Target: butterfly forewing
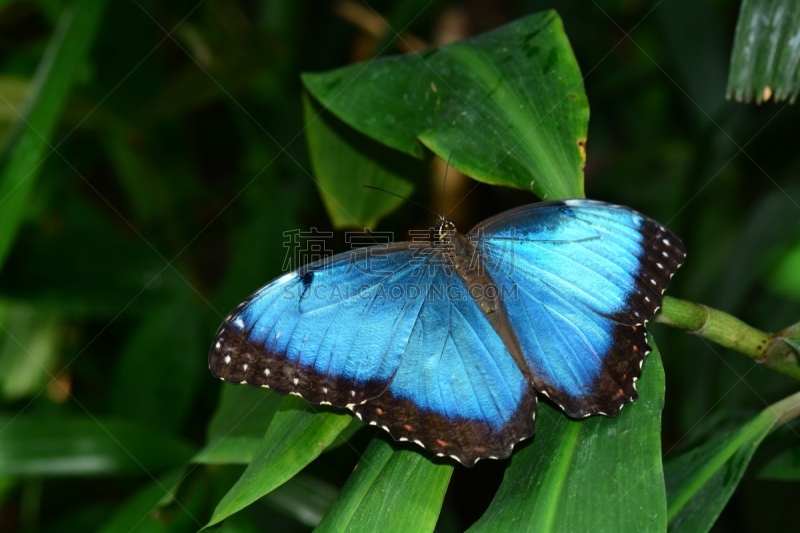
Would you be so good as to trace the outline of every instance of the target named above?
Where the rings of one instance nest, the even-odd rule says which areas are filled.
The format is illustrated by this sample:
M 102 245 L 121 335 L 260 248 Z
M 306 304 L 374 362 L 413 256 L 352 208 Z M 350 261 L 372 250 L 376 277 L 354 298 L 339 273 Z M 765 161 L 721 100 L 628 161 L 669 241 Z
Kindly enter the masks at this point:
M 295 393 L 314 403 L 323 403 L 343 407 L 361 403 L 382 393 L 390 382 L 399 363 L 421 302 L 418 298 L 408 298 L 384 290 L 394 286 L 401 287 L 415 284 L 413 268 L 406 268 L 415 261 L 413 249 L 396 244 L 388 247 L 369 247 L 334 256 L 330 260 L 284 275 L 258 291 L 229 315 L 218 332 L 209 360 L 212 373 L 225 381 L 272 388 L 280 393 Z
M 570 416 L 581 417 L 593 414 L 615 415 L 626 402 L 636 398 L 635 381 L 640 376 L 642 360 L 649 351 L 644 325 L 660 307 L 664 290 L 686 255 L 680 240 L 660 224 L 629 209 L 589 200 L 570 200 L 522 207 L 499 215 L 476 227 L 471 234 L 478 238 L 478 251 L 486 257 L 490 275 L 499 286 L 512 286 L 520 289 L 504 301 L 511 325 L 520 343 L 536 389 L 550 397 Z

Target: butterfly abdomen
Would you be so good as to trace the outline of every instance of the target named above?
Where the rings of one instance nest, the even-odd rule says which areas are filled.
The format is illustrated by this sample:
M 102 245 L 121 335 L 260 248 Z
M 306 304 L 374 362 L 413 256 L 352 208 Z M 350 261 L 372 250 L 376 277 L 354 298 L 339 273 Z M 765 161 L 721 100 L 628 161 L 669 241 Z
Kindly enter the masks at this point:
M 467 289 L 467 293 L 483 312 L 491 326 L 498 335 L 514 361 L 526 379 L 530 384 L 532 378 L 526 363 L 517 337 L 509 321 L 501 293 L 497 285 L 487 273 L 485 267 L 484 259 L 470 239 L 459 233 L 453 228 L 442 240 L 442 245 L 447 249 L 446 256 Z
M 442 240 L 442 246 L 448 261 L 464 284 L 470 297 L 475 301 L 482 311 L 488 315 L 497 312 L 501 305 L 498 287 L 485 272 L 483 262 L 474 245 L 464 236 L 453 229 L 452 233 L 448 232 Z

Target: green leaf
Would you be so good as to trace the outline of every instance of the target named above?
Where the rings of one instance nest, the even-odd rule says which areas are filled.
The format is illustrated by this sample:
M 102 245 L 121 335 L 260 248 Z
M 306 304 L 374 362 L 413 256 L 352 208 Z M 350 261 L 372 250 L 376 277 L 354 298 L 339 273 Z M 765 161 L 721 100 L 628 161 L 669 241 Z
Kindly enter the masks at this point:
M 359 531 L 403 532 L 408 531 L 433 531 L 438 518 L 446 489 L 454 467 L 449 463 L 435 464 L 421 451 L 405 448 L 397 450 L 383 438 L 374 438 L 342 490 L 339 498 L 320 523 L 316 532 Z
M 654 350 L 645 360 L 642 378 L 638 381 L 640 397 L 614 418 L 598 416 L 582 421 L 571 420 L 548 404 L 540 403 L 536 434 L 533 440 L 514 453 L 502 484 L 488 510 L 469 531 L 476 532 L 501 531 L 613 531 L 617 532 L 662 531 L 666 528 L 666 503 L 661 462 L 660 417 L 664 399 L 664 374 L 658 351 L 651 337 L 648 341 Z
M 422 157 L 421 142 L 444 160 L 453 149 L 452 166 L 481 181 L 529 190 L 542 198 L 553 199 L 583 196 L 584 148 L 588 124 L 588 106 L 580 71 L 558 16 L 553 10 L 520 19 L 488 33 L 427 52 L 387 58 L 349 66 L 331 72 L 303 75 L 304 85 L 327 109 L 354 128 L 384 144 L 417 157 Z
M 105 3 L 103 0 L 79 0 L 65 10 L 49 45 L 39 64 L 28 99 L 17 120 L 16 130 L 9 138 L 0 157 L 0 194 L 3 204 L 0 214 L 0 266 L 4 262 L 21 222 L 45 151 L 52 148 L 51 139 L 73 84 L 76 75 L 85 60 L 101 17 Z
M 402 177 L 424 172 L 421 162 L 390 149 L 348 127 L 317 103 L 304 96 L 304 113 L 307 124 L 306 133 L 311 160 L 318 189 L 335 228 L 350 227 L 373 228 L 379 220 L 402 204 L 404 200 L 392 195 L 365 189 L 364 185 L 379 187 L 398 195 L 407 197 L 412 194 L 414 186 Z
M 23 414 L 15 417 L 8 415 L 0 416 L 0 476 L 66 476 L 89 475 L 146 475 L 152 471 L 171 466 L 184 461 L 191 456 L 191 448 L 169 436 L 159 429 L 121 420 L 92 419 L 87 417 L 70 416 L 57 418 Z
M 231 386 L 225 383 L 222 387 L 221 400 L 208 428 L 208 443 L 195 457 L 192 461 L 208 464 L 249 464 L 256 455 L 266 432 L 279 407 L 283 397 L 271 391 L 247 386 Z
M 772 99 L 777 102 L 789 99 L 793 104 L 800 89 L 800 39 L 797 32 L 800 25 L 800 4 L 795 0 L 743 0 L 738 19 L 726 96 L 740 101 L 761 103 Z
M 55 365 L 58 356 L 60 323 L 56 315 L 30 307 L 7 302 L 0 302 L 0 395 L 6 399 L 13 400 L 38 394 L 56 372 Z
M 800 392 L 785 399 L 768 407 L 752 420 L 738 430 L 708 442 L 667 463 L 665 469 L 668 497 L 669 529 L 676 531 L 709 531 L 740 481 L 754 453 L 763 440 L 773 429 L 800 414 Z
M 274 418 L 263 440 L 255 458 L 236 483 L 217 506 L 210 521 L 207 526 L 215 524 L 252 503 L 282 484 L 295 475 L 322 452 L 352 420 L 352 415 L 339 412 L 334 412 L 318 406 L 312 406 L 300 398 L 291 395 L 283 398 L 280 409 Z
M 269 506 L 280 511 L 284 514 L 292 517 L 299 522 L 310 527 L 317 527 L 325 513 L 329 510 L 336 499 L 339 492 L 338 488 L 314 476 L 301 472 L 265 496 L 262 501 Z

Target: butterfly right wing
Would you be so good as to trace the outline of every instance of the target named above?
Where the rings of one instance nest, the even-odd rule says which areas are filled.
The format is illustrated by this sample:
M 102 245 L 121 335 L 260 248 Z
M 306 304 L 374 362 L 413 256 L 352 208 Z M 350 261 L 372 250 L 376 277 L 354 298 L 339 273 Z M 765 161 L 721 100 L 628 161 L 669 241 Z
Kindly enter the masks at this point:
M 596 414 L 615 415 L 626 403 L 637 397 L 636 386 L 643 360 L 650 348 L 647 343 L 645 325 L 662 305 L 662 295 L 686 254 L 681 240 L 661 224 L 628 208 L 591 200 L 576 199 L 523 206 L 483 221 L 471 234 L 493 280 L 502 290 L 509 321 L 519 342 L 535 388 L 549 397 L 569 415 L 578 418 Z

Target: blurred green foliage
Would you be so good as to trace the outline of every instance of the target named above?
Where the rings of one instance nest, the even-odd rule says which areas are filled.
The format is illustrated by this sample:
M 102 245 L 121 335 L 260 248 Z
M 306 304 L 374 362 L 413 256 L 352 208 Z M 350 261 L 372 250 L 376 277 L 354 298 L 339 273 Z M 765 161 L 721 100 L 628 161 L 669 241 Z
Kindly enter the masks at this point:
M 743 0 L 737 26 L 728 85 L 728 97 L 733 97 L 739 101 L 762 103 L 771 99 L 777 103 L 787 100 L 794 103 L 800 90 L 800 34 L 797 29 L 800 25 L 800 4 L 791 0 Z
M 0 310 L 0 529 L 21 531 L 130 530 L 196 531 L 203 526 L 252 461 L 265 457 L 263 436 L 274 421 L 286 423 L 304 411 L 265 391 L 220 385 L 206 372 L 206 351 L 223 316 L 255 289 L 281 273 L 285 261 L 284 230 L 331 226 L 310 164 L 301 72 L 321 72 L 406 50 L 414 42 L 440 43 L 477 34 L 555 6 L 581 71 L 590 113 L 584 188 L 587 196 L 630 206 L 669 225 L 684 241 L 690 255 L 668 291 L 674 296 L 711 305 L 766 331 L 776 331 L 799 320 L 800 158 L 795 150 L 799 110 L 785 103 L 750 106 L 724 100 L 739 7 L 738 1 L 606 2 L 511 0 L 320 2 L 280 0 L 138 1 L 129 2 L 0 0 Z M 536 454 L 537 436 L 509 462 L 482 462 L 472 470 L 429 462 L 424 452 L 373 439 L 368 427 L 348 426 L 325 452 L 282 486 L 224 521 L 221 530 L 306 531 L 334 505 L 324 524 L 374 524 L 369 505 L 425 505 L 440 509 L 436 531 L 462 531 L 503 500 L 492 502 L 503 478 L 524 481 L 525 456 Z M 674 472 L 686 465 L 686 452 L 718 449 L 765 416 L 763 410 L 796 390 L 797 384 L 741 356 L 664 326 L 653 325 L 667 380 L 661 431 L 663 460 Z M 791 424 L 749 440 L 761 445 L 733 470 L 741 479 L 714 527 L 716 531 L 778 528 L 792 518 L 798 491 L 798 427 Z M 445 194 L 461 229 L 510 207 L 536 200 L 531 193 L 453 179 Z M 374 143 L 366 154 L 414 187 L 413 199 L 439 212 L 441 174 L 408 157 L 398 163 Z M 403 232 L 432 222 L 422 208 L 380 200 L 399 210 L 380 212 L 378 229 Z M 363 453 L 387 477 L 349 476 Z M 578 435 L 602 418 L 571 426 L 562 417 L 553 421 Z M 594 503 L 613 513 L 629 494 Z M 398 492 L 388 492 L 377 480 L 393 477 Z M 421 486 L 406 486 L 411 471 L 420 472 Z M 369 486 L 361 496 L 346 486 Z

